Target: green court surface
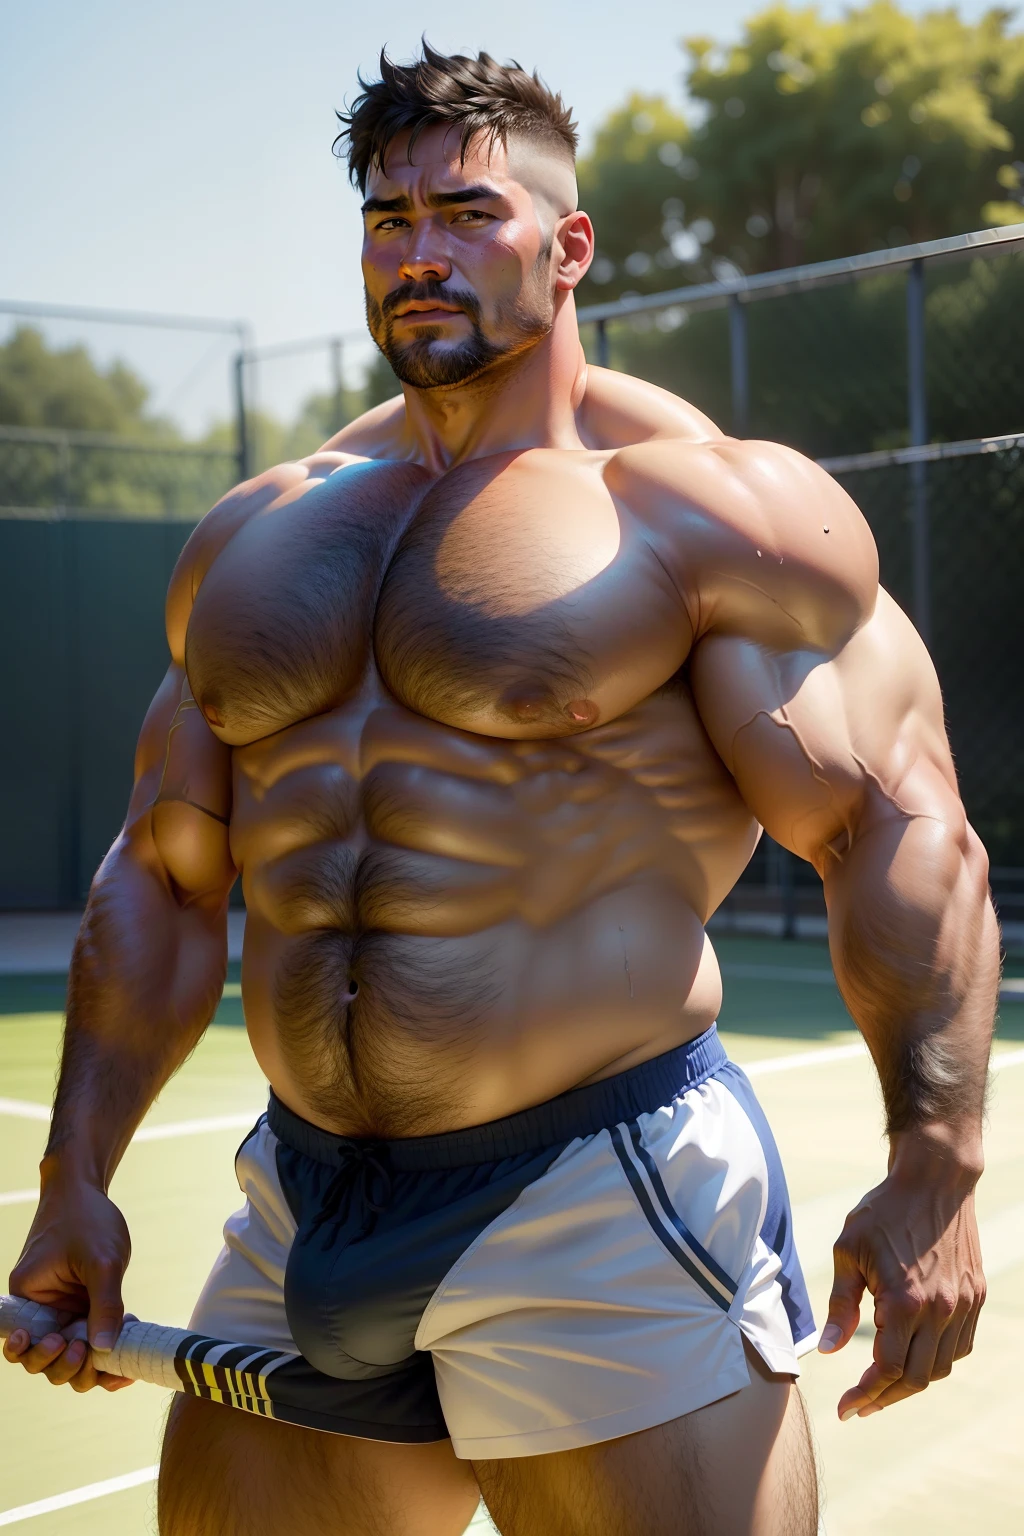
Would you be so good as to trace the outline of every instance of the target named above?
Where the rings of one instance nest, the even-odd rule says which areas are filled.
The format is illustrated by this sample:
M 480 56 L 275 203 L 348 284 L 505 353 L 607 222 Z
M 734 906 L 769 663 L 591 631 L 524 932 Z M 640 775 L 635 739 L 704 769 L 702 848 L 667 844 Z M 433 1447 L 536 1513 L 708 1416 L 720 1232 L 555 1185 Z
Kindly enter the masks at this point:
M 989 1115 L 987 1174 L 979 1190 L 979 1210 L 990 1292 L 974 1354 L 924 1395 L 864 1421 L 839 1424 L 834 1404 L 867 1364 L 872 1339 L 867 1308 L 857 1338 L 838 1357 L 807 1356 L 802 1384 L 812 1413 L 826 1493 L 825 1526 L 830 1536 L 960 1536 L 965 1530 L 994 1536 L 1024 1530 L 1024 1392 L 1024 1000 L 1003 1003 L 995 1079 Z M 727 980 L 721 1027 L 732 1055 L 743 1064 L 756 1064 L 755 1083 L 780 1144 L 794 1202 L 796 1233 L 820 1325 L 830 1283 L 831 1247 L 847 1210 L 885 1174 L 878 1094 L 868 1060 L 850 1047 L 858 1038 L 830 979 L 825 945 L 727 938 L 716 942 Z M 193 1057 L 166 1089 L 124 1161 L 111 1191 L 130 1222 L 134 1252 L 124 1291 L 129 1309 L 148 1319 L 183 1325 L 219 1247 L 221 1223 L 239 1201 L 231 1164 L 245 1116 L 259 1114 L 266 1090 L 242 1030 L 237 978 L 228 984 L 217 1021 Z M 154 1488 L 146 1470 L 155 1463 L 167 1398 L 149 1386 L 79 1397 L 0 1363 L 0 1525 L 20 1526 L 33 1536 L 128 1536 L 155 1531 Z M 60 1029 L 61 978 L 0 978 L 0 1269 L 5 1278 L 28 1225 L 46 1121 L 31 1112 L 51 1099 Z M 137 1481 L 83 1501 L 81 1489 L 133 1475 Z M 76 1500 L 33 1513 L 32 1505 L 78 1493 Z M 188 1122 L 229 1120 L 214 1128 Z M 481 1514 L 472 1529 L 491 1529 Z

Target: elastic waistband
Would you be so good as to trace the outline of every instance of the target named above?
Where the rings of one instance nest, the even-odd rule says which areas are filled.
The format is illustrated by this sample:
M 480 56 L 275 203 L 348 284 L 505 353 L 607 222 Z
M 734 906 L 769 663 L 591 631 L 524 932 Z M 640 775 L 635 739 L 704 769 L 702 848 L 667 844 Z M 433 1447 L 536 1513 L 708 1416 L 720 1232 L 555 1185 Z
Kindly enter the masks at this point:
M 341 1167 L 358 1147 L 385 1149 L 391 1166 L 398 1170 L 443 1169 L 492 1162 L 572 1141 L 669 1104 L 675 1097 L 707 1080 L 728 1060 L 714 1024 L 704 1034 L 683 1045 L 607 1079 L 568 1091 L 553 1099 L 501 1119 L 439 1135 L 388 1140 L 336 1136 L 295 1115 L 271 1092 L 267 1118 L 269 1127 L 282 1142 L 317 1161 Z

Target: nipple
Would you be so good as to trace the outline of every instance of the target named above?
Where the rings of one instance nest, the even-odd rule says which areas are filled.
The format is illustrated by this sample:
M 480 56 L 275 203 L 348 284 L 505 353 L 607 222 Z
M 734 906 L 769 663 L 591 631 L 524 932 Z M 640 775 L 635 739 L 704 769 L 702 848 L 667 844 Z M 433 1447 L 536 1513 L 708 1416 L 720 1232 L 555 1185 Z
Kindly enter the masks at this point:
M 570 701 L 566 708 L 566 713 L 573 723 L 582 726 L 589 726 L 595 723 L 599 714 L 598 708 L 594 702 L 585 698 Z
M 500 706 L 502 713 L 521 723 L 528 724 L 542 720 L 551 703 L 549 693 L 539 690 L 508 691 L 501 697 Z

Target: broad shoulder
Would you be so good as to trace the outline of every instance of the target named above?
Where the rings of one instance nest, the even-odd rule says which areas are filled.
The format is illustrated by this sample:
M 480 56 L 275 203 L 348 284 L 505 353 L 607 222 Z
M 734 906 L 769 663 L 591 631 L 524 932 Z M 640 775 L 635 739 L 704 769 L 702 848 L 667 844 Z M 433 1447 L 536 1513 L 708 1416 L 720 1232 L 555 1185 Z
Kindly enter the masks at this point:
M 605 471 L 606 483 L 642 522 L 661 561 L 700 607 L 700 633 L 755 631 L 767 644 L 804 642 L 832 650 L 873 612 L 878 589 L 877 553 L 870 530 L 855 503 L 833 478 L 807 457 L 779 444 L 723 438 L 707 443 L 653 442 L 625 448 L 612 456 Z
M 583 392 L 576 409 L 576 428 L 585 447 L 602 451 L 630 445 L 665 440 L 704 442 L 722 440 L 722 433 L 709 418 L 692 405 L 655 384 L 609 369 L 588 365 L 583 376 Z M 380 404 L 348 424 L 325 444 L 325 449 L 352 452 L 373 458 L 408 459 L 415 453 L 406 431 L 406 413 L 403 395 Z
M 714 442 L 722 440 L 723 434 L 711 420 L 693 405 L 657 385 L 611 369 L 587 366 L 583 397 L 577 411 L 577 428 L 586 447 L 597 449 L 611 449 L 656 441 Z
M 321 452 L 339 452 L 357 455 L 364 458 L 396 460 L 408 456 L 404 433 L 406 422 L 405 400 L 403 395 L 398 395 L 368 410 L 342 428 L 323 445 Z
M 278 465 L 240 484 L 219 500 L 192 532 L 176 564 L 169 586 L 166 607 L 166 628 L 172 655 L 180 664 L 184 654 L 185 634 L 196 594 L 204 578 L 219 555 L 241 529 L 253 518 L 298 498 L 339 470 L 364 461 L 358 455 L 322 449 L 304 459 Z

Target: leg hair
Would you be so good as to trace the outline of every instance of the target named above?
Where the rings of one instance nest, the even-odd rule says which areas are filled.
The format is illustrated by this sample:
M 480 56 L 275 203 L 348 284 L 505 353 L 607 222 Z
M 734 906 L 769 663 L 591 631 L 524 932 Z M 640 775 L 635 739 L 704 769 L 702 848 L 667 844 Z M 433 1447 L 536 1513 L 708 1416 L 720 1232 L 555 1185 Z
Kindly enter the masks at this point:
M 394 1445 L 320 1432 L 273 1421 L 196 1398 L 178 1397 L 172 1406 L 165 1435 L 158 1489 L 159 1536 L 277 1536 L 285 1530 L 292 1536 L 462 1536 L 480 1495 L 469 1465 L 456 1461 L 449 1442 L 427 1445 Z

